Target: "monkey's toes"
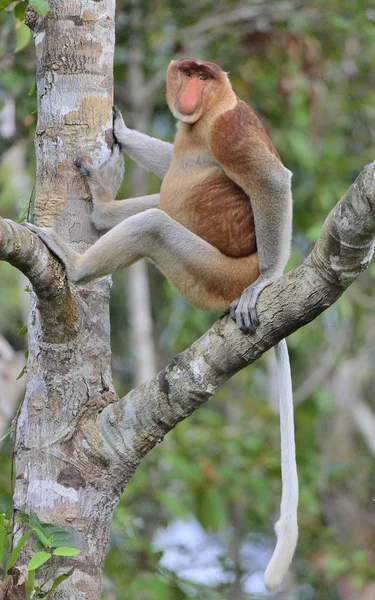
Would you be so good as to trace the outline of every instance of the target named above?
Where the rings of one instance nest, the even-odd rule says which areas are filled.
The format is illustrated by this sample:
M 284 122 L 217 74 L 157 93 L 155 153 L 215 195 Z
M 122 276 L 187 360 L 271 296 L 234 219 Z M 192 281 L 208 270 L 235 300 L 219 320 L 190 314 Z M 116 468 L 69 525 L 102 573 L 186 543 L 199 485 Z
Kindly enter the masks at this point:
M 22 226 L 39 235 L 40 232 L 47 231 L 52 231 L 52 228 L 42 228 L 35 225 L 34 224 L 27 221 L 25 221 L 21 223 Z
M 80 158 L 79 158 L 75 160 L 75 166 L 80 170 L 82 174 L 88 177 L 90 176 L 93 170 L 93 169 L 92 165 L 91 165 L 82 159 Z
M 122 157 L 121 148 L 120 144 L 119 144 L 116 139 L 115 142 L 111 150 L 113 159 L 117 160 L 119 163 L 123 165 L 123 161 Z M 120 160 L 120 156 L 121 158 L 121 163 Z

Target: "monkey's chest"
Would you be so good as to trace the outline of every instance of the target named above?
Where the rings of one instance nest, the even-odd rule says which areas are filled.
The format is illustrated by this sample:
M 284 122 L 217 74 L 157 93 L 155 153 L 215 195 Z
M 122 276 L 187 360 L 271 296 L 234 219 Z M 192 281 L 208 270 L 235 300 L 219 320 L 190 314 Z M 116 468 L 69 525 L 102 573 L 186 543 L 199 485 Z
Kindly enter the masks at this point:
M 186 173 L 179 176 L 177 172 L 168 172 L 162 183 L 160 208 L 188 229 L 220 250 L 223 254 L 233 257 L 243 257 L 256 252 L 256 244 L 254 222 L 250 201 L 245 192 L 229 179 L 219 167 L 206 169 L 196 172 L 193 177 Z

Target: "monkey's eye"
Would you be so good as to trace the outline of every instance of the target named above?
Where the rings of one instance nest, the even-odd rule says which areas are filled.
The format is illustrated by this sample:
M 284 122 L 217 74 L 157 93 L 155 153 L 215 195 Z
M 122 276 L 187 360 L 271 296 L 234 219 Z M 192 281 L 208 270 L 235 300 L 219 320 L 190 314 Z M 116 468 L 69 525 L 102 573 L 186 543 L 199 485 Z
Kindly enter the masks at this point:
M 184 73 L 187 77 L 191 77 L 191 71 L 189 70 L 185 70 Z
M 202 73 L 201 75 L 200 73 L 199 79 L 204 81 L 208 79 L 208 78 L 207 74 Z

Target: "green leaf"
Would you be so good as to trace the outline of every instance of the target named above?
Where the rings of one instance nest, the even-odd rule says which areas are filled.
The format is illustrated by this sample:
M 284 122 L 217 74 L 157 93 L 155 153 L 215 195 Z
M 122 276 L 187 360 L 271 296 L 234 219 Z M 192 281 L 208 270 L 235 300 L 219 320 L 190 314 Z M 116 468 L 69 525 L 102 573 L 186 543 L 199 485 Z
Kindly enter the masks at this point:
M 16 221 L 17 223 L 21 223 L 26 220 L 27 220 L 28 212 L 28 206 L 23 208 L 22 209 L 19 215 L 19 216 Z
M 26 371 L 26 367 L 23 367 L 21 371 L 17 377 L 16 379 L 17 381 L 22 378 Z
M 43 551 L 39 551 L 41 552 L 38 552 L 33 556 L 29 562 L 28 567 L 28 571 L 32 571 L 35 570 L 51 559 L 51 555 L 47 552 Z
M 35 570 L 33 570 L 28 572 L 28 576 L 25 585 L 26 596 L 27 600 L 30 600 L 34 588 L 35 582 Z
M 73 568 L 67 572 L 60 575 L 54 580 L 52 585 L 50 589 L 47 593 L 43 598 L 45 599 L 51 596 L 51 595 L 60 584 L 67 579 L 73 574 L 74 570 L 74 568 Z
M 30 515 L 27 513 L 22 511 L 18 511 L 17 514 L 17 523 L 21 523 L 24 522 L 29 523 Z
M 31 32 L 30 30 L 25 23 L 20 23 L 18 27 L 16 27 L 16 46 L 15 51 L 16 53 L 22 50 L 28 44 L 31 39 Z
M 27 325 L 23 325 L 20 329 L 17 334 L 18 337 L 22 337 L 27 333 L 28 329 Z
M 0 10 L 2 10 L 8 6 L 8 5 L 12 3 L 13 0 L 0 0 Z
M 47 0 L 29 0 L 29 3 L 36 12 L 42 16 L 46 16 L 50 9 L 50 6 Z
M 28 93 L 28 97 L 29 96 L 35 95 L 36 91 L 36 81 L 34 81 L 34 82 Z
M 35 527 L 34 526 L 33 531 L 39 540 L 44 548 L 50 548 L 50 544 L 51 540 L 46 536 L 40 527 Z
M 81 551 L 81 550 L 71 547 L 63 546 L 59 546 L 53 551 L 53 555 L 58 556 L 63 556 L 70 557 L 78 555 Z
M 20 554 L 22 548 L 25 544 L 33 532 L 30 530 L 25 533 L 19 540 L 16 546 L 7 561 L 5 569 L 5 573 L 9 573 L 7 572 L 13 567 L 17 560 Z
M 12 427 L 9 427 L 4 434 L 0 439 L 0 442 L 4 441 L 6 438 L 11 437 L 12 431 Z
M 56 548 L 62 546 L 71 546 L 73 543 L 73 539 L 71 533 L 60 527 L 47 523 L 43 523 L 42 526 L 44 534 L 51 540 L 50 545 L 51 548 Z
M 17 222 L 20 223 L 27 219 L 29 208 L 30 202 L 30 198 L 29 196 L 25 196 L 17 200 L 21 208 L 21 211 L 18 217 Z
M 4 547 L 6 534 L 5 521 L 5 515 L 4 513 L 0 513 L 0 566 L 2 563 L 4 552 Z
M 198 492 L 196 499 L 196 514 L 203 527 L 207 530 L 216 532 L 224 529 L 227 525 L 228 520 L 225 499 L 221 490 L 211 486 Z
M 25 1 L 22 1 L 17 4 L 14 10 L 15 17 L 20 21 L 24 21 L 25 16 L 25 12 L 27 4 Z
M 31 527 L 30 528 L 43 530 L 43 526 L 36 513 L 34 512 L 36 511 L 31 511 L 29 517 L 29 521 L 28 521 Z

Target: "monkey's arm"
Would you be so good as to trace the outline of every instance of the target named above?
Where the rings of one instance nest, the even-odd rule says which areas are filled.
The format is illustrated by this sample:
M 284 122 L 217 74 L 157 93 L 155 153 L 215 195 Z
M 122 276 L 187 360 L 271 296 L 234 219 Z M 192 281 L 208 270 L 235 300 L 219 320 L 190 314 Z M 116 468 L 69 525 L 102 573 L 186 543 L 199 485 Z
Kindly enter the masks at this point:
M 159 177 L 163 179 L 168 170 L 172 158 L 173 150 L 173 145 L 167 142 L 152 137 L 128 128 L 123 121 L 121 114 L 117 107 L 114 107 L 114 135 L 122 151 L 141 166 L 154 173 Z
M 289 256 L 291 239 L 292 215 L 291 172 L 283 166 L 281 162 L 269 149 L 268 145 L 261 139 L 258 143 L 253 135 L 248 137 L 245 130 L 227 149 L 224 156 L 221 150 L 220 155 L 220 163 L 229 177 L 246 192 L 250 199 L 254 217 L 259 268 L 260 274 L 257 280 L 244 291 L 241 296 L 232 303 L 231 310 L 231 315 L 244 332 L 254 331 L 259 323 L 256 310 L 257 301 L 261 292 L 276 279 L 281 276 Z
M 281 163 L 275 164 L 276 159 L 272 156 L 267 159 L 257 168 L 265 170 L 258 178 L 254 175 L 249 174 L 249 177 L 237 177 L 237 182 L 250 197 L 254 218 L 259 269 L 260 273 L 258 279 L 243 292 L 241 296 L 232 303 L 231 314 L 239 325 L 246 331 L 254 331 L 259 324 L 256 308 L 259 295 L 265 288 L 282 275 L 290 253 L 292 220 L 291 172 L 283 167 Z

